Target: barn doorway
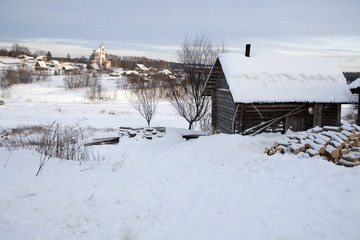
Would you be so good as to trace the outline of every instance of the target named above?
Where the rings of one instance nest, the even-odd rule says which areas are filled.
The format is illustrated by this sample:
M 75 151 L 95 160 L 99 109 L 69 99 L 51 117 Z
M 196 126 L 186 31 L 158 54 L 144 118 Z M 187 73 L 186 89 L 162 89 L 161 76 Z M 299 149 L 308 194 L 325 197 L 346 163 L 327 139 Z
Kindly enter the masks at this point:
M 285 132 L 289 129 L 293 131 L 302 131 L 306 129 L 305 126 L 305 122 L 303 117 L 295 116 L 287 116 L 285 122 Z

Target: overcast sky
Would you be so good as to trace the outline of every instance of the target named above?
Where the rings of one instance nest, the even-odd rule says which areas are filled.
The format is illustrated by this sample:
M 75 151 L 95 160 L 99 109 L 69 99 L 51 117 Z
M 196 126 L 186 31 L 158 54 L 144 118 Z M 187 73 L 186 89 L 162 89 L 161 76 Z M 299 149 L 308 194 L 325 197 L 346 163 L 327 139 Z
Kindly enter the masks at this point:
M 105 45 L 107 52 L 119 55 L 133 55 L 170 60 L 176 60 L 175 53 L 186 36 L 191 39 L 197 35 L 205 35 L 214 42 L 222 42 L 233 52 L 244 52 L 245 43 L 252 43 L 252 54 L 281 54 L 312 55 L 332 58 L 343 71 L 360 71 L 360 0 L 354 0 L 252 0 L 248 1 L 234 0 L 183 0 L 179 1 L 163 0 L 126 0 L 105 0 L 99 1 L 63 0 L 59 1 L 43 0 L 0 0 L 0 48 L 5 47 L 9 49 L 14 42 L 24 45 L 32 50 L 39 49 L 51 51 L 53 56 L 66 56 L 68 52 L 73 57 L 84 55 L 88 57 L 101 42 Z

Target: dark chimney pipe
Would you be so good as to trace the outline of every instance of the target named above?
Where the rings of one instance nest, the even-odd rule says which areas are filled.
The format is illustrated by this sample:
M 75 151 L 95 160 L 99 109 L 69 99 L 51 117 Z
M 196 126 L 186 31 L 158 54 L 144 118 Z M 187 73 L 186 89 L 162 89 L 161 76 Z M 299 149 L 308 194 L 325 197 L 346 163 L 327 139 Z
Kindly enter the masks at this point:
M 246 44 L 245 56 L 248 57 L 250 57 L 250 52 L 251 44 Z

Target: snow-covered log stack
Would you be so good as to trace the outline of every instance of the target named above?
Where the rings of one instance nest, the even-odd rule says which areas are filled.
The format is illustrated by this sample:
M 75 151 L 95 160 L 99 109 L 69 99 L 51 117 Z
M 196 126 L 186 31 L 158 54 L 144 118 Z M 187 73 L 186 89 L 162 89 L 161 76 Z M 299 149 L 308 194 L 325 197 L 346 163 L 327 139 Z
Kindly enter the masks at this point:
M 126 137 L 138 139 L 140 138 L 144 138 L 150 140 L 156 138 L 162 138 L 166 131 L 167 130 L 163 127 L 152 127 L 140 128 L 120 127 L 119 130 L 119 136 L 122 137 Z
M 296 132 L 288 134 L 278 141 L 275 141 L 273 146 L 265 148 L 265 154 L 272 155 L 278 152 L 283 153 L 301 154 L 301 156 L 308 157 L 320 156 L 336 164 L 351 167 L 360 165 L 360 128 L 358 125 L 345 123 L 341 127 L 325 126 L 323 128 L 317 127 L 310 129 L 305 132 Z

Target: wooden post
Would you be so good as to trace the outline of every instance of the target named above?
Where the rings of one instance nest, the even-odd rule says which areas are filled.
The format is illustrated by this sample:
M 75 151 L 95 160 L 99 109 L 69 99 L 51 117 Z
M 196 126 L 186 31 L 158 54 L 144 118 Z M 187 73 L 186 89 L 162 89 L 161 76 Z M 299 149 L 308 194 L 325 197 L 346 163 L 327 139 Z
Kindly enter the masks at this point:
M 358 109 L 358 110 L 357 123 L 356 121 L 357 125 L 360 125 L 360 94 L 359 96 Z M 358 93 L 359 94 L 360 90 Z
M 245 115 L 246 109 L 245 104 L 241 104 L 240 109 L 241 107 L 240 120 L 239 132 L 242 133 L 245 131 L 244 125 L 245 121 Z
M 323 104 L 315 103 L 314 106 L 314 112 L 313 123 L 313 127 L 318 126 L 322 127 L 322 116 L 323 108 Z
M 242 106 L 240 104 L 236 104 L 235 102 L 234 118 L 233 116 L 232 132 L 233 134 L 237 132 L 236 130 L 237 128 L 237 120 L 236 122 L 237 118 L 238 108 Z
M 356 124 L 359 125 L 360 125 L 360 87 L 357 88 L 351 89 L 350 89 L 353 94 L 358 94 L 359 98 L 358 99 L 358 114 Z
M 341 104 L 337 104 L 337 119 L 336 126 L 340 126 L 341 124 Z
M 217 125 L 217 116 L 216 118 L 217 114 L 217 101 L 216 94 L 216 90 L 217 89 L 213 90 L 211 95 L 212 101 L 212 128 L 213 132 L 215 132 Z

